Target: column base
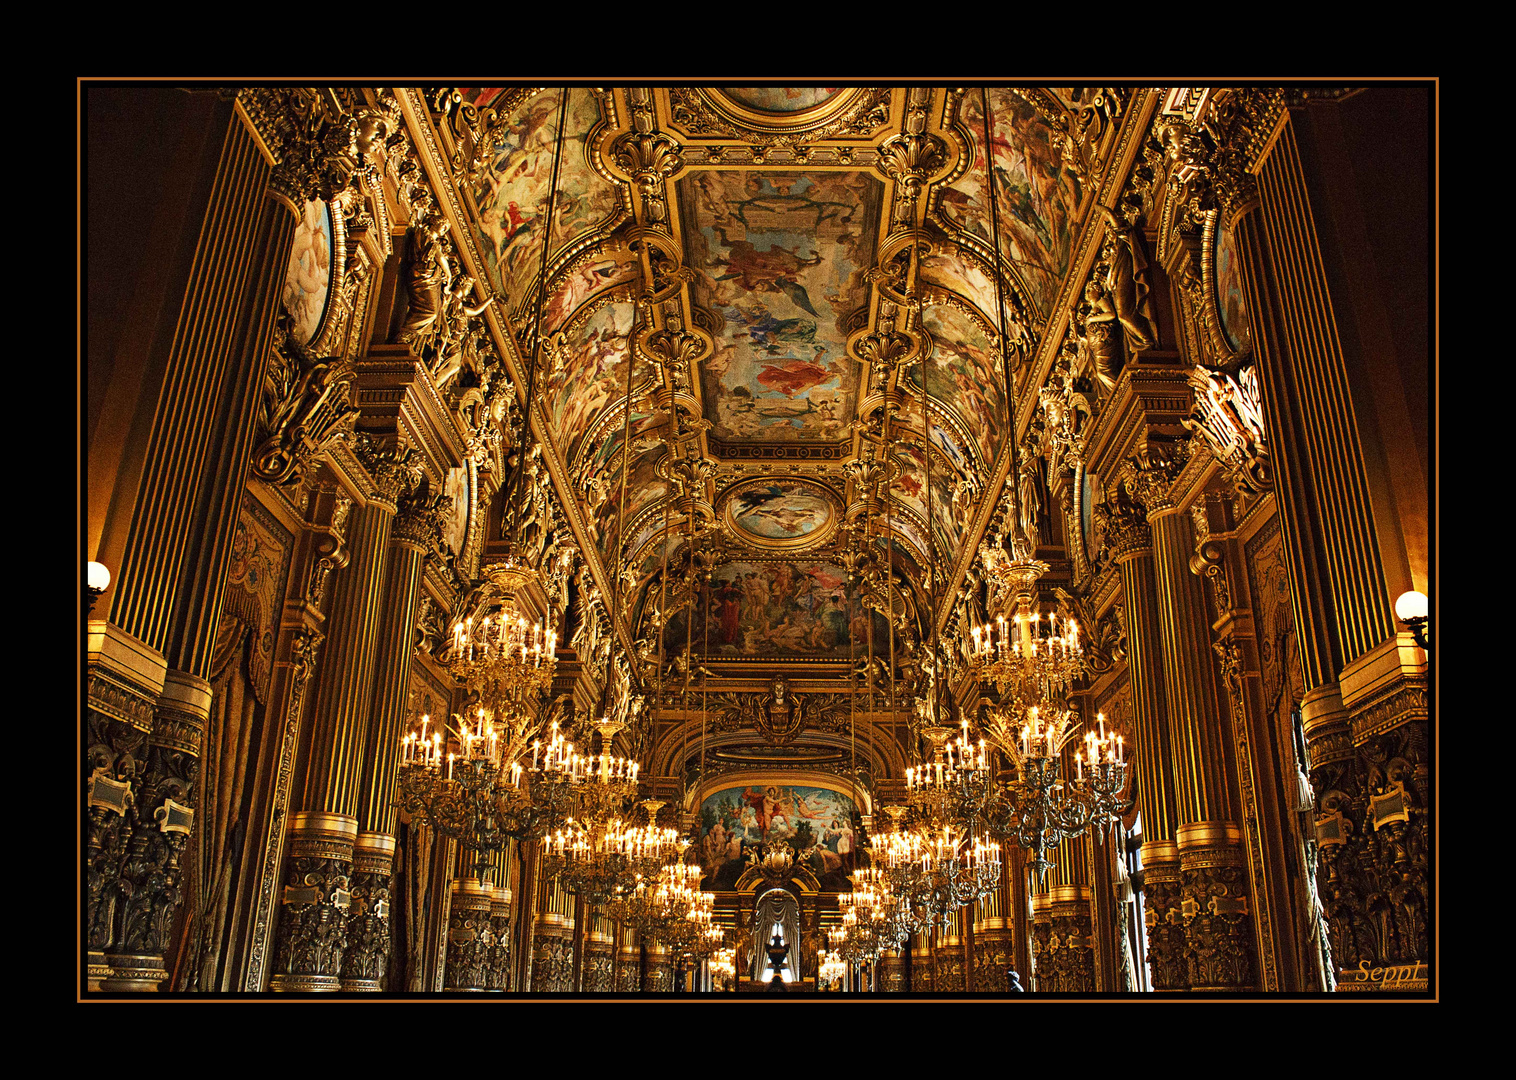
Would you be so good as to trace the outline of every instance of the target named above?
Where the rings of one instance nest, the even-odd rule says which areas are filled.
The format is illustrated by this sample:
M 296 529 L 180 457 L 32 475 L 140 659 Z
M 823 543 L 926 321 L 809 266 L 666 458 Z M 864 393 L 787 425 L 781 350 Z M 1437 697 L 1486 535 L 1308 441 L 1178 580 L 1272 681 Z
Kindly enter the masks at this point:
M 269 988 L 272 993 L 335 993 L 342 989 L 341 981 L 335 976 L 325 975 L 296 975 L 280 973 L 273 976 Z
M 340 985 L 341 992 L 366 993 L 379 993 L 382 988 L 379 980 L 369 979 L 341 979 Z
M 162 957 L 157 955 L 123 954 L 108 954 L 105 959 L 111 970 L 109 977 L 101 980 L 99 990 L 116 993 L 158 992 L 160 984 L 168 979 L 168 973 L 164 966 Z
M 101 951 L 90 951 L 87 955 L 87 966 L 86 971 L 88 992 L 100 991 L 102 981 L 110 978 L 113 970 Z

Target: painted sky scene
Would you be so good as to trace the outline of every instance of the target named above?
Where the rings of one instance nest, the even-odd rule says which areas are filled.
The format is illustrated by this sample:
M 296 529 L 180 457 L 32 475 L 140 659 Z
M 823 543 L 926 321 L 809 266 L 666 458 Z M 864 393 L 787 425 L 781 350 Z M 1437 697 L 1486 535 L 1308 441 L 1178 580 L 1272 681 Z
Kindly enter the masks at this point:
M 809 484 L 778 480 L 746 487 L 731 496 L 732 520 L 744 531 L 759 538 L 784 541 L 802 539 L 822 528 L 830 521 L 834 513 L 831 501 Z
M 874 263 L 880 182 L 860 173 L 772 173 L 717 171 L 695 173 L 679 182 L 679 202 L 683 212 L 688 265 L 699 273 L 693 290 L 698 304 L 724 317 L 713 354 L 702 363 L 702 392 L 715 437 L 730 441 L 834 441 L 844 438 L 853 409 L 859 366 L 846 356 L 841 321 L 867 300 L 863 275 Z

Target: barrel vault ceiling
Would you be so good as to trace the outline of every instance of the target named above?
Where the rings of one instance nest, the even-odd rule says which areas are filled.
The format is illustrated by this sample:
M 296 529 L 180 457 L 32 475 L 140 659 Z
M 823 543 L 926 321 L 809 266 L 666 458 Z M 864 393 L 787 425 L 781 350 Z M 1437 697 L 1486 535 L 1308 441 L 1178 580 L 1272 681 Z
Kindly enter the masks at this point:
M 878 392 L 868 361 L 892 354 L 905 405 L 890 423 L 888 469 L 873 525 L 913 622 L 922 627 L 935 594 L 941 617 L 1004 486 L 1009 428 L 984 152 L 986 99 L 1001 195 L 998 209 L 1005 330 L 1018 391 L 1063 312 L 1102 174 L 1111 172 L 1118 122 L 1093 131 L 1080 89 L 787 87 L 569 89 L 555 197 L 551 199 L 562 89 L 473 87 L 461 91 L 466 119 L 493 139 L 462 199 L 474 246 L 517 343 L 517 365 L 531 353 L 545 236 L 549 242 L 543 340 L 535 395 L 559 494 L 577 501 L 584 549 L 619 600 L 628 640 L 648 640 L 664 561 L 680 562 L 691 488 L 694 512 L 715 528 L 700 542 L 717 553 L 709 610 L 674 614 L 665 639 L 674 649 L 686 642 L 720 674 L 738 679 L 776 668 L 836 678 L 870 631 L 850 603 L 841 559 L 848 521 L 867 497 L 856 465 L 881 433 L 858 421 Z M 924 573 L 934 545 L 941 573 L 934 590 Z M 666 439 L 672 424 L 681 435 L 673 454 Z

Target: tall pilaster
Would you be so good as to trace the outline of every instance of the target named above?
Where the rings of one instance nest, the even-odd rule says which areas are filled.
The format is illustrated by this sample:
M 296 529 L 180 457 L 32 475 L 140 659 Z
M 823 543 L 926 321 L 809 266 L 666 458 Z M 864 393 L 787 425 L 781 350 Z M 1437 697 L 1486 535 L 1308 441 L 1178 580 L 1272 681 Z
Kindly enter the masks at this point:
M 1330 925 L 1334 962 L 1338 969 L 1427 960 L 1428 847 L 1430 787 L 1426 657 L 1406 633 L 1399 633 L 1390 605 L 1401 590 L 1422 586 L 1407 562 L 1407 553 L 1426 550 L 1424 502 L 1383 464 L 1404 448 L 1381 446 L 1374 394 L 1353 386 L 1344 352 L 1342 313 L 1357 307 L 1351 282 L 1364 272 L 1350 248 L 1334 252 L 1339 269 L 1348 271 L 1347 295 L 1331 295 L 1313 208 L 1325 193 L 1309 190 L 1293 113 L 1256 169 L 1256 197 L 1222 209 L 1235 234 L 1259 363 L 1268 437 L 1275 442 L 1276 484 L 1306 696 L 1301 711 L 1308 745 L 1321 851 L 1320 888 Z M 1342 211 L 1341 191 L 1328 200 Z M 1379 466 L 1370 470 L 1366 449 Z
M 1256 986 L 1256 957 L 1249 874 L 1238 821 L 1237 800 L 1229 770 L 1232 760 L 1216 679 L 1209 618 L 1202 582 L 1189 570 L 1194 543 L 1191 525 L 1173 503 L 1169 489 L 1180 462 L 1173 458 L 1163 461 L 1152 459 L 1135 475 L 1148 508 L 1153 538 L 1160 635 L 1166 664 L 1165 691 L 1178 824 L 1175 835 L 1181 860 L 1181 917 L 1184 927 L 1187 980 L 1191 989 L 1238 990 Z
M 358 843 L 364 854 L 354 868 L 352 908 L 349 913 L 348 944 L 344 959 L 342 988 L 347 991 L 378 991 L 384 989 L 389 951 L 389 896 L 392 884 L 394 840 L 397 810 L 396 793 L 401 735 L 408 719 L 405 714 L 415 625 L 425 558 L 437 546 L 442 514 L 436 501 L 421 496 L 406 499 L 393 523 L 377 624 L 370 718 L 365 735 Z
M 366 505 L 351 511 L 348 524 L 349 564 L 337 575 L 309 742 L 303 756 L 304 780 L 301 801 L 306 813 L 292 817 L 289 830 L 290 860 L 278 933 L 280 962 L 272 983 L 273 990 L 337 990 L 347 944 L 345 926 L 352 899 L 353 847 L 358 838 L 364 740 L 372 701 L 374 664 L 395 498 L 416 479 L 393 452 L 368 456 L 375 487 Z M 323 862 L 321 873 L 330 886 L 312 891 L 306 884 L 296 822 L 314 821 Z M 366 877 L 372 877 L 393 854 L 392 832 L 368 834 L 376 839 L 364 842 Z M 324 938 L 320 943 L 290 937 L 319 929 Z M 333 944 L 324 940 L 334 925 L 339 939 Z M 309 904 L 322 909 L 317 912 L 300 910 Z
M 1137 803 L 1142 825 L 1142 858 L 1148 882 L 1146 916 L 1148 926 L 1149 956 L 1156 991 L 1183 990 L 1187 985 L 1183 960 L 1183 941 L 1179 909 L 1179 853 L 1174 837 L 1175 815 L 1164 666 L 1153 563 L 1152 532 L 1139 506 L 1123 500 L 1115 505 L 1108 520 L 1122 584 L 1134 731 L 1132 760 Z
M 193 826 L 199 754 L 210 713 L 210 665 L 230 552 L 256 430 L 254 420 L 294 227 L 293 215 L 269 198 L 270 165 L 241 122 L 228 117 L 183 294 L 166 299 L 178 316 L 171 336 L 147 344 L 150 369 L 161 363 L 162 389 L 142 395 L 153 419 L 140 462 L 109 461 L 115 475 L 94 475 L 91 485 L 112 492 L 98 536 L 97 559 L 118 564 L 106 622 L 163 659 L 166 666 L 146 741 L 133 752 L 132 800 L 129 832 L 89 851 L 97 915 L 109 909 L 111 929 L 90 935 L 99 941 L 112 972 L 99 986 L 114 991 L 154 990 L 167 975 L 163 957 L 183 892 L 180 859 Z

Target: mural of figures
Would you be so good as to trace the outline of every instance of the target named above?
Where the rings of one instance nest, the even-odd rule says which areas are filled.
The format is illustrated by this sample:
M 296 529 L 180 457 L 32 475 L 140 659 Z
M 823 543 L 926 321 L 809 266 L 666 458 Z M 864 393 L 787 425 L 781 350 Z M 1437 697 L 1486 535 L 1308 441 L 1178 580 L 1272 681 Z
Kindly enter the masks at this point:
M 703 396 L 718 439 L 759 441 L 836 440 L 845 437 L 857 389 L 858 365 L 845 354 L 846 335 L 839 324 L 868 297 L 863 275 L 873 265 L 877 236 L 878 181 L 860 173 L 786 173 L 696 172 L 678 182 L 678 200 L 684 217 L 688 265 L 698 273 L 694 288 L 696 303 L 725 317 L 712 356 L 701 365 Z
M 737 87 L 723 88 L 722 93 L 731 100 L 753 110 L 778 114 L 792 114 L 806 111 L 829 102 L 846 89 L 841 87 L 785 87 L 765 86 L 761 87 Z
M 854 803 L 846 794 L 828 789 L 763 783 L 728 788 L 710 795 L 701 803 L 697 857 L 703 871 L 702 886 L 707 889 L 730 890 L 749 864 L 757 862 L 759 844 L 790 846 L 798 863 L 810 869 L 820 880 L 823 891 L 850 891 L 851 885 L 846 874 L 857 866 L 857 836 L 854 823 Z
M 983 462 L 988 465 L 994 462 L 1003 442 L 1006 420 L 1004 375 L 999 355 L 977 320 L 957 308 L 944 304 L 927 308 L 922 322 L 933 339 L 932 365 L 929 380 L 933 398 L 945 401 L 976 436 Z M 920 390 L 920 365 L 911 369 L 913 379 Z
M 555 421 L 554 439 L 565 459 L 572 461 L 588 428 L 609 406 L 625 399 L 627 371 L 630 353 L 629 337 L 633 323 L 633 304 L 612 302 L 604 305 L 582 322 L 576 320 L 564 348 L 555 350 L 555 359 L 546 386 L 546 402 Z M 651 365 L 644 365 L 637 373 L 633 389 L 653 376 Z
M 656 474 L 656 464 L 667 452 L 664 446 L 658 445 L 632 461 L 628 469 L 625 496 L 626 501 L 625 518 L 621 513 L 622 483 L 619 469 L 605 472 L 607 497 L 595 512 L 597 540 L 606 565 L 612 565 L 620 532 L 620 521 L 632 522 L 646 507 L 663 498 L 668 490 L 668 483 Z
M 1216 297 L 1223 331 L 1234 350 L 1240 352 L 1246 350 L 1250 342 L 1250 326 L 1233 233 L 1230 228 L 1221 227 L 1217 230 L 1215 247 Z
M 1077 213 L 1084 193 L 1078 178 L 1065 167 L 1052 139 L 1053 129 L 1025 99 L 1008 88 L 990 89 L 991 124 L 1002 255 L 1022 282 L 1032 303 L 1043 313 L 1048 312 L 1069 265 Z M 941 193 L 940 208 L 949 223 L 990 243 L 990 210 L 983 190 L 986 174 L 983 107 L 979 93 L 971 90 L 960 98 L 957 121 L 972 144 L 973 160 L 966 173 Z
M 639 266 L 635 253 L 628 251 L 618 251 L 601 258 L 592 258 L 565 276 L 556 280 L 555 288 L 544 307 L 543 318 L 549 332 L 556 332 L 588 298 L 616 285 L 637 279 L 639 275 Z
M 683 651 L 687 633 L 696 653 L 704 649 L 707 638 L 707 609 L 709 613 L 709 649 L 713 658 L 779 657 L 845 659 L 849 656 L 850 630 L 855 651 L 861 652 L 867 639 L 869 614 L 848 590 L 845 569 L 830 562 L 742 562 L 725 563 L 713 572 L 710 590 L 697 599 L 692 626 L 687 609 L 673 616 L 667 630 L 666 649 Z M 876 634 L 888 631 L 882 617 L 875 614 Z
M 478 207 L 478 240 L 490 271 L 514 307 L 525 299 L 526 288 L 540 271 L 542 231 L 536 224 L 548 207 L 556 141 L 560 90 L 555 88 L 540 92 L 517 109 L 495 147 L 493 161 L 473 193 Z M 586 155 L 586 139 L 601 117 L 598 100 L 590 88 L 573 88 L 570 93 L 553 231 L 555 247 L 610 216 L 618 206 L 615 187 L 592 169 Z
M 834 515 L 834 508 L 830 500 L 811 486 L 791 481 L 774 480 L 743 488 L 730 497 L 729 509 L 732 519 L 741 530 L 760 538 L 785 541 L 804 539 L 830 524 Z
M 332 227 L 327 205 L 318 199 L 306 202 L 301 220 L 296 227 L 291 255 L 282 297 L 283 305 L 290 318 L 294 338 L 301 344 L 308 344 L 314 339 L 320 327 L 329 292 L 331 275 Z
M 930 514 L 934 527 L 935 538 L 940 549 L 949 552 L 957 551 L 973 510 L 974 500 L 961 498 L 954 504 L 953 496 L 962 474 L 945 467 L 941 456 L 934 456 L 931 479 Z M 926 457 L 921 447 L 911 443 L 900 443 L 896 459 L 901 463 L 902 470 L 892 489 L 892 494 L 924 520 L 928 518 L 928 498 L 926 486 Z M 941 431 L 934 426 L 934 435 Z

